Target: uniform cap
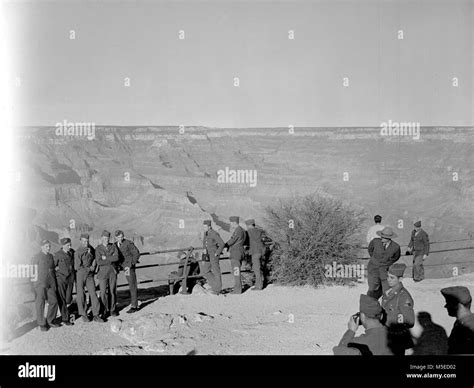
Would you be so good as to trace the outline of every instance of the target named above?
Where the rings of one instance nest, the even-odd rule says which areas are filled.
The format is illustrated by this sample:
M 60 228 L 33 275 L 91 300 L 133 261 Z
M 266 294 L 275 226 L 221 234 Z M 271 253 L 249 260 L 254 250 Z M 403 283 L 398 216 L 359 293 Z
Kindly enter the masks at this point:
M 106 230 L 104 230 L 101 235 L 101 237 L 110 237 L 110 232 L 109 232 Z
M 444 288 L 440 291 L 445 298 L 447 302 L 451 301 L 456 303 L 460 303 L 464 305 L 469 304 L 472 300 L 471 295 L 469 291 L 466 287 L 462 286 L 453 286 L 451 287 Z
M 237 216 L 232 216 L 229 218 L 230 222 L 235 222 L 239 223 L 239 217 Z
M 61 245 L 65 245 L 69 243 L 71 243 L 71 239 L 69 238 L 62 238 L 61 240 L 60 238 L 60 243 Z
M 253 219 L 249 219 L 245 221 L 245 224 L 248 225 L 255 225 L 255 220 Z
M 406 265 L 402 263 L 397 263 L 392 265 L 391 265 L 388 270 L 388 272 L 398 277 L 402 277 L 406 268 Z
M 418 221 L 414 223 L 414 226 L 417 227 L 421 227 L 421 221 Z
M 382 313 L 382 308 L 377 300 L 367 295 L 361 293 L 360 298 L 360 306 L 359 310 L 360 312 L 365 314 L 368 318 L 380 318 L 380 317 Z
M 84 238 L 89 239 L 89 234 L 85 233 L 82 233 L 80 236 L 80 238 Z
M 203 225 L 206 225 L 211 226 L 211 220 L 204 220 L 203 223 Z

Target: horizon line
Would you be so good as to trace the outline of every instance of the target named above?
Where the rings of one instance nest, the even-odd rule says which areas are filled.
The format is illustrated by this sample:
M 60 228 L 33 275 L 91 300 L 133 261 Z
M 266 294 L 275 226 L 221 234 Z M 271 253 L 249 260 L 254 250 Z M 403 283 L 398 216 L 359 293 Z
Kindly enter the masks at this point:
M 80 121 L 70 121 L 73 123 L 87 123 L 92 124 L 96 127 L 109 127 L 132 128 L 141 128 L 145 127 L 152 128 L 178 128 L 183 124 L 177 125 L 149 125 L 145 124 L 139 125 L 126 125 L 104 124 L 99 124 Z M 184 125 L 184 128 L 190 128 L 194 127 L 198 128 L 215 129 L 289 129 L 289 126 L 281 126 L 273 127 L 275 126 L 244 127 L 220 127 L 200 125 Z M 380 128 L 380 124 L 379 126 L 293 126 L 294 129 L 301 128 L 335 129 L 350 128 L 358 129 L 367 128 Z M 420 125 L 420 128 L 474 128 L 474 125 Z M 57 125 L 12 125 L 12 128 L 53 128 Z M 408 121 L 401 122 L 402 123 L 412 123 Z

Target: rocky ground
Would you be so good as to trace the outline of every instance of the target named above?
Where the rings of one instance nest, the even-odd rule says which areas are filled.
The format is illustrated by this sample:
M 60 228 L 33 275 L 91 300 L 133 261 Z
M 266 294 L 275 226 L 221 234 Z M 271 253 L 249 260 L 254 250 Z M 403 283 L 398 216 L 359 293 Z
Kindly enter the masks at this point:
M 242 355 L 255 354 L 259 355 L 272 354 L 307 354 L 317 355 L 332 354 L 332 347 L 337 343 L 344 332 L 350 315 L 358 310 L 359 295 L 366 292 L 367 283 L 360 283 L 350 287 L 335 286 L 316 289 L 309 287 L 286 287 L 270 285 L 262 292 L 247 291 L 241 295 L 210 295 L 201 286 L 196 286 L 191 295 L 159 296 L 158 288 L 150 288 L 140 293 L 141 310 L 133 315 L 126 314 L 126 302 L 121 305 L 122 309 L 118 318 L 111 318 L 105 324 L 77 321 L 73 326 L 54 329 L 44 333 L 35 328 L 33 323 L 26 322 L 17 332 L 17 338 L 2 344 L 1 354 L 100 354 L 164 354 L 168 355 L 185 354 L 233 354 Z M 439 291 L 443 287 L 451 285 L 466 285 L 474 295 L 474 273 L 453 278 L 441 279 L 429 279 L 416 284 L 409 278 L 403 282 L 414 298 L 416 312 L 425 311 L 430 313 L 434 322 L 442 326 L 450 333 L 454 320 L 446 315 L 444 300 Z M 418 323 L 412 331 L 414 335 L 419 335 L 421 330 Z

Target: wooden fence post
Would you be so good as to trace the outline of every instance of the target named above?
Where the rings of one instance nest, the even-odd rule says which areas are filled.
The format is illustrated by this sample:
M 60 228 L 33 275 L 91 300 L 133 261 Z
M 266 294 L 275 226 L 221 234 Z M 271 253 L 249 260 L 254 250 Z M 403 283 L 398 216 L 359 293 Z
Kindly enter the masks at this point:
M 182 289 L 181 294 L 189 294 L 188 289 L 187 283 L 188 273 L 187 268 L 188 270 L 188 264 L 190 256 L 194 248 L 192 247 L 187 250 L 186 257 L 183 270 L 183 280 L 181 284 Z

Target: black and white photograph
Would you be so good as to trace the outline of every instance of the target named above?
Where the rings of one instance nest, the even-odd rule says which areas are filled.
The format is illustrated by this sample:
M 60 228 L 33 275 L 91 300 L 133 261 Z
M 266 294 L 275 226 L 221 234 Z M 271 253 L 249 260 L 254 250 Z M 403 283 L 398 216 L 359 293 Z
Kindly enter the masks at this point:
M 110 381 L 110 387 L 147 377 L 173 376 L 282 376 L 286 374 L 340 378 L 390 382 L 406 385 L 474 386 L 474 72 L 474 0 L 95 0 L 4 0 L 0 5 L 1 226 L 0 286 L 0 386 L 66 386 L 79 379 Z

